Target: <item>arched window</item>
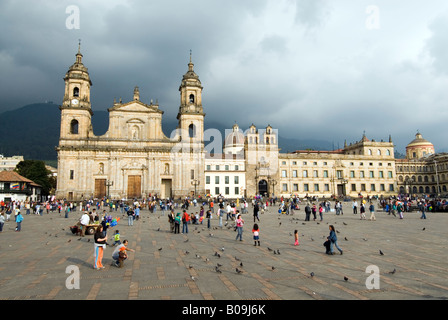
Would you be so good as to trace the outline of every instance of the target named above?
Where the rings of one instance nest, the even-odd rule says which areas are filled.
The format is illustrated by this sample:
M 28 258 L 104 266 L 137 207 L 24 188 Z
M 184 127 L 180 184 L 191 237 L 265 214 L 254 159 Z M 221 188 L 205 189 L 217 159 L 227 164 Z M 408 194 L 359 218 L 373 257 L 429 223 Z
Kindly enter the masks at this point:
M 70 124 L 70 133 L 73 134 L 78 134 L 79 126 L 79 122 L 75 119 L 73 119 Z
M 368 155 L 372 155 L 372 150 L 370 148 L 368 151 Z
M 75 97 L 79 97 L 79 88 L 77 87 L 76 86 L 73 90 L 73 96 Z
M 270 141 L 269 137 L 266 137 L 266 144 L 270 144 Z
M 196 128 L 194 124 L 190 124 L 188 128 L 189 128 L 189 136 L 190 138 L 194 138 L 196 135 Z
M 377 155 L 381 155 L 381 150 L 379 148 L 377 151 Z
M 190 103 L 194 103 L 195 102 L 195 98 L 194 94 L 190 94 L 189 99 Z
M 391 154 L 391 152 L 388 148 L 386 152 L 387 156 L 390 156 Z

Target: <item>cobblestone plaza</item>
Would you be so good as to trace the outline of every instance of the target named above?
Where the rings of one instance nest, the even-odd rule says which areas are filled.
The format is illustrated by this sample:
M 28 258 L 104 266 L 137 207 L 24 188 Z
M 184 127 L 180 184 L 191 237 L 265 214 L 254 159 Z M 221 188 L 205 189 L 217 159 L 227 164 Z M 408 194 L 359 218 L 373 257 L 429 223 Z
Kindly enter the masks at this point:
M 245 222 L 242 242 L 235 240 L 236 235 L 230 221 L 221 230 L 215 215 L 211 222 L 211 230 L 205 225 L 189 225 L 189 234 L 170 234 L 167 215 L 160 212 L 152 213 L 144 209 L 132 227 L 127 225 L 127 220 L 119 211 L 112 214 L 122 218 L 117 226 L 108 230 L 109 244 L 115 229 L 119 229 L 122 239 L 128 239 L 130 248 L 135 249 L 122 269 L 111 266 L 113 248 L 106 247 L 103 262 L 106 268 L 98 271 L 93 268 L 93 236 L 80 237 L 72 234 L 68 228 L 78 220 L 80 212 L 73 212 L 67 220 L 63 214 L 24 215 L 21 232 L 14 232 L 15 222 L 7 221 L 1 234 L 0 299 L 7 300 L 27 299 L 34 300 L 106 300 L 110 299 L 185 300 L 337 300 L 448 299 L 446 224 L 448 217 L 446 213 L 427 213 L 428 219 L 422 220 L 418 212 L 405 213 L 404 220 L 376 211 L 377 221 L 362 220 L 352 213 L 349 203 L 344 203 L 344 215 L 337 216 L 333 213 L 324 213 L 323 221 L 305 221 L 303 205 L 291 215 L 279 215 L 274 209 L 259 216 L 261 246 L 254 246 L 252 236 L 253 216 L 251 212 L 243 215 Z M 339 245 L 345 254 L 326 255 L 323 244 L 331 224 L 336 227 Z M 72 275 L 70 266 L 79 268 L 79 289 L 68 289 L 66 281 Z M 377 266 L 379 271 L 379 288 L 368 289 L 371 273 L 369 266 Z M 293 231 L 298 229 L 300 246 L 294 246 Z M 221 265 L 218 273 L 214 267 Z M 188 211 L 196 212 L 197 206 Z

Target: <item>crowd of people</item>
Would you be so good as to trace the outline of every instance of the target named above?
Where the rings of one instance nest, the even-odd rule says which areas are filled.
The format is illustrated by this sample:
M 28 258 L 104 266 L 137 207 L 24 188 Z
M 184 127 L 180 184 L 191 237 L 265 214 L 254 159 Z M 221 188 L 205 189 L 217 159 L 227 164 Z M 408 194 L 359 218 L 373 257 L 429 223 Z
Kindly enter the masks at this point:
M 340 215 L 344 215 L 343 204 L 339 199 L 319 199 L 315 197 L 306 197 L 302 199 L 296 196 L 288 198 L 269 198 L 258 196 L 248 199 L 226 199 L 222 196 L 202 198 L 167 199 L 163 200 L 155 196 L 146 199 L 130 201 L 123 200 L 95 199 L 88 199 L 77 202 L 61 200 L 55 200 L 42 203 L 36 203 L 24 201 L 0 202 L 0 233 L 5 223 L 12 220 L 16 223 L 15 232 L 21 232 L 23 217 L 21 210 L 27 215 L 34 214 L 38 215 L 49 214 L 54 212 L 63 213 L 65 218 L 69 217 L 70 213 L 78 211 L 82 213 L 72 231 L 84 238 L 88 226 L 96 225 L 94 237 L 94 268 L 100 270 L 104 268 L 102 262 L 104 250 L 108 242 L 107 229 L 116 225 L 112 224 L 111 212 L 119 212 L 127 216 L 127 226 L 134 226 L 134 221 L 140 219 L 140 210 L 145 209 L 152 213 L 160 212 L 161 217 L 167 213 L 170 232 L 174 234 L 188 234 L 190 225 L 205 225 L 210 231 L 212 218 L 217 220 L 217 228 L 233 228 L 236 233 L 235 240 L 243 241 L 243 231 L 245 223 L 242 214 L 248 214 L 250 209 L 253 211 L 253 224 L 252 231 L 254 246 L 260 246 L 261 240 L 261 223 L 260 215 L 265 212 L 292 215 L 303 206 L 305 214 L 305 221 L 316 220 L 323 221 L 325 214 L 331 212 Z M 361 196 L 351 201 L 352 214 L 359 214 L 361 220 L 366 220 L 366 210 L 370 212 L 369 220 L 376 221 L 375 212 L 376 208 L 390 215 L 403 219 L 406 212 L 418 209 L 421 213 L 421 219 L 426 219 L 426 212 L 446 211 L 448 205 L 445 200 L 425 197 L 416 198 L 401 195 L 385 199 L 380 199 Z M 128 240 L 120 240 L 120 232 L 116 230 L 112 237 L 114 249 L 112 255 L 115 266 L 122 267 L 130 252 L 135 251 L 128 247 Z M 325 244 L 327 254 L 334 254 L 334 246 L 343 255 L 343 250 L 339 247 L 334 227 L 329 225 L 330 233 Z M 294 230 L 294 247 L 299 245 L 298 231 Z

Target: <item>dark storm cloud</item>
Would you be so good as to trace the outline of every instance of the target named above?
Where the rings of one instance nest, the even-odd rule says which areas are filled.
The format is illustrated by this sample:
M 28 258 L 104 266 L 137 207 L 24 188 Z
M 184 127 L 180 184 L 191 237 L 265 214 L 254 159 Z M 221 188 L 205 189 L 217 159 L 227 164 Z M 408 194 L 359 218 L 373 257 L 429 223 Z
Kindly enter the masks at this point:
M 186 72 L 191 48 L 196 71 L 204 85 L 203 101 L 208 121 L 220 121 L 230 127 L 236 120 L 244 131 L 252 122 L 261 128 L 269 124 L 278 128 L 281 136 L 322 139 L 342 144 L 344 140 L 352 142 L 360 139 L 364 130 L 370 139 L 387 139 L 390 133 L 400 152 L 418 130 L 439 149 L 448 151 L 446 130 L 442 129 L 447 118 L 448 84 L 448 2 L 441 0 L 421 1 L 375 1 L 380 18 L 378 28 L 371 31 L 366 25 L 370 1 L 289 0 L 275 1 L 261 0 L 239 1 L 187 0 L 153 1 L 17 1 L 7 0 L 0 2 L 0 28 L 5 31 L 0 36 L 0 111 L 21 107 L 26 104 L 48 100 L 61 103 L 64 87 L 63 76 L 75 59 L 79 37 L 82 41 L 83 61 L 88 68 L 92 79 L 92 104 L 94 110 L 106 110 L 115 99 L 131 100 L 134 86 L 139 86 L 142 100 L 158 99 L 165 116 L 175 119 L 179 104 L 179 86 L 182 76 Z M 79 7 L 80 29 L 66 28 L 67 9 L 71 4 Z

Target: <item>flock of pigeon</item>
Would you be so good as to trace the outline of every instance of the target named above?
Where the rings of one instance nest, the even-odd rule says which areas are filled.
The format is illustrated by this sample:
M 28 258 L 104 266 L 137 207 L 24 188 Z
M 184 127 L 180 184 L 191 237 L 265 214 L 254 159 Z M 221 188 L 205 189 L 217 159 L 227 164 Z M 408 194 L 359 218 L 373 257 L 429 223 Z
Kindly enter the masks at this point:
M 243 263 L 238 257 L 234 256 L 235 261 L 240 262 L 238 267 L 235 268 L 235 274 L 243 274 Z M 224 265 L 217 263 L 214 267 L 214 272 L 221 274 L 222 272 L 221 267 Z M 275 255 L 280 255 L 281 253 L 279 249 L 273 249 L 267 246 L 267 250 Z M 234 224 L 229 224 L 226 222 L 224 226 L 228 229 L 234 228 Z M 215 251 L 213 256 L 217 258 L 221 258 L 221 253 Z M 346 275 L 342 278 L 346 282 L 350 280 Z M 394 267 L 393 271 L 390 271 L 389 274 L 396 274 L 396 270 Z M 310 277 L 313 278 L 316 274 L 314 272 L 310 272 Z M 379 253 L 382 257 L 385 253 L 379 249 Z M 194 276 L 190 276 L 191 280 L 195 281 L 197 280 Z M 200 259 L 201 255 L 195 254 L 196 259 Z M 199 233 L 197 225 L 194 230 L 195 232 Z M 193 265 L 190 264 L 188 267 L 190 269 L 194 269 Z M 272 271 L 276 270 L 276 266 L 271 266 Z M 214 234 L 209 232 L 209 237 L 214 237 Z M 188 250 L 183 251 L 186 255 L 190 253 Z M 225 251 L 225 247 L 221 247 L 221 252 Z M 206 262 L 210 261 L 209 257 L 204 259 Z M 298 220 L 300 219 L 293 218 L 289 221 Z M 343 225 L 347 226 L 347 223 L 343 221 Z M 343 237 L 345 241 L 348 241 L 347 237 Z M 186 240 L 184 240 L 185 243 L 189 241 L 188 237 Z M 311 236 L 310 239 L 311 241 L 315 241 Z M 282 224 L 282 222 L 279 222 L 279 228 Z M 213 227 L 214 230 L 218 229 L 218 227 Z M 369 241 L 365 238 L 363 238 L 364 241 Z M 162 251 L 162 247 L 157 250 Z M 292 234 L 290 231 L 289 235 L 292 236 Z M 304 221 L 301 225 L 305 225 Z M 160 231 L 159 227 L 156 231 Z M 340 231 L 335 231 L 338 233 Z M 319 224 L 319 222 L 316 223 Z

